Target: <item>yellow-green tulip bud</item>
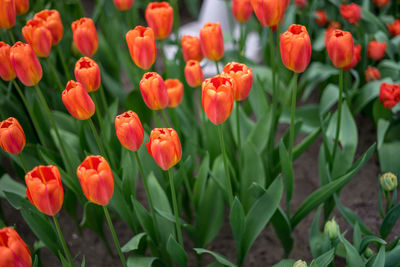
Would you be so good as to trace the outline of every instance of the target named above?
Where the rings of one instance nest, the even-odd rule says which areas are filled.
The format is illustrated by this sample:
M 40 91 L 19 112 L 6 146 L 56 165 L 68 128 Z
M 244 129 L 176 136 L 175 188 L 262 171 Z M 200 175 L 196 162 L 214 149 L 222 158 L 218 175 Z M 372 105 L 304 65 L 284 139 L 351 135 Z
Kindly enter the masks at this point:
M 340 229 L 338 224 L 336 223 L 335 219 L 333 219 L 331 220 L 326 222 L 325 226 L 324 227 L 324 231 L 329 237 L 331 241 L 335 240 L 337 238 L 340 233 Z
M 299 260 L 295 262 L 293 266 L 294 267 L 306 267 L 308 266 L 306 262 L 301 260 Z
M 380 178 L 380 183 L 383 190 L 388 192 L 396 189 L 398 185 L 397 177 L 392 173 L 390 172 L 386 173 L 384 173 Z
M 367 248 L 364 253 L 365 257 L 368 259 L 374 255 L 374 253 L 372 249 L 368 248 Z

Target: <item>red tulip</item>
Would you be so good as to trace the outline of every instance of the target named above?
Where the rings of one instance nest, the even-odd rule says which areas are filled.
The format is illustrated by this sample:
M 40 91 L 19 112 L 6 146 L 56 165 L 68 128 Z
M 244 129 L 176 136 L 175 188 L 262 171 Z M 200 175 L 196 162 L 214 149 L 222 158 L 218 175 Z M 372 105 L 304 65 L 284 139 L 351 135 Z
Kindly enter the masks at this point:
M 51 51 L 52 43 L 52 35 L 42 20 L 37 20 L 33 19 L 26 22 L 26 25 L 22 29 L 22 33 L 25 40 L 33 49 L 35 53 L 38 57 L 48 57 Z
M 318 10 L 314 12 L 315 16 L 314 22 L 315 21 L 319 26 L 323 27 L 328 21 L 327 15 L 325 10 Z
M 15 25 L 16 15 L 15 3 L 14 0 L 1 0 L 0 11 L 0 29 L 9 29 L 13 27 Z
M 201 67 L 198 61 L 192 60 L 186 61 L 186 65 L 184 71 L 185 75 L 185 79 L 188 85 L 193 88 L 200 86 L 204 79 L 204 75 Z
M 164 81 L 167 89 L 168 97 L 168 107 L 172 108 L 176 107 L 181 103 L 183 96 L 184 88 L 182 83 L 177 79 L 168 79 Z
M 251 0 L 232 0 L 232 11 L 233 15 L 238 22 L 243 23 L 247 22 L 251 17 L 253 9 L 253 8 L 251 4 Z
M 85 120 L 91 118 L 95 111 L 95 106 L 91 98 L 88 93 L 80 83 L 72 80 L 67 83 L 66 89 L 62 93 L 62 100 L 65 106 L 71 115 L 77 119 L 81 120 Z
M 26 138 L 23 130 L 17 119 L 10 117 L 0 123 L 0 145 L 4 151 L 13 154 L 19 154 L 24 149 L 26 142 Z
M 115 124 L 116 134 L 122 146 L 132 151 L 137 151 L 140 147 L 143 141 L 144 137 L 144 133 L 142 125 L 140 120 L 138 116 L 135 112 L 131 111 L 127 111 L 120 115 L 115 118 Z
M 343 67 L 344 70 L 349 70 L 357 66 L 361 59 L 361 45 L 355 45 L 353 49 L 353 57 L 351 61 L 347 66 Z
M 154 110 L 158 110 L 167 107 L 168 103 L 168 95 L 166 86 L 161 76 L 157 73 L 153 72 L 149 72 L 144 74 L 140 82 L 140 89 L 143 99 L 145 103 L 150 109 Z
M 389 3 L 389 0 L 373 0 L 373 3 L 377 6 L 381 8 L 385 6 Z
M 100 86 L 101 81 L 100 70 L 98 65 L 95 61 L 88 57 L 82 57 L 76 62 L 75 67 L 75 77 L 77 81 L 77 82 L 81 83 L 88 93 L 89 92 L 93 92 L 97 90 Z
M 18 79 L 26 86 L 33 86 L 37 84 L 41 80 L 42 76 L 42 68 L 39 61 L 32 48 L 29 44 L 25 44 L 19 41 L 11 47 L 10 53 L 11 63 Z
M 253 74 L 252 69 L 247 67 L 246 65 L 241 63 L 231 62 L 226 65 L 223 70 L 223 73 L 230 76 L 236 84 L 233 88 L 233 97 L 234 101 L 240 101 L 246 99 L 251 89 L 253 80 Z
M 396 19 L 392 24 L 387 24 L 388 31 L 389 31 L 392 36 L 396 36 L 400 35 L 400 19 Z
M 339 30 L 333 30 L 329 36 L 326 44 L 328 53 L 331 60 L 333 64 L 336 68 L 342 68 L 350 64 L 353 57 L 354 49 L 353 38 L 350 32 Z
M 114 4 L 118 10 L 124 11 L 128 10 L 132 7 L 134 0 L 113 0 Z
M 379 80 L 381 77 L 379 70 L 377 68 L 369 66 L 366 70 L 365 73 L 365 78 L 367 82 L 370 82 L 375 80 Z
M 142 26 L 138 26 L 131 30 L 126 34 L 126 41 L 129 49 L 130 55 L 135 64 L 139 67 L 145 70 L 149 69 L 153 64 L 156 58 L 156 44 L 154 38 L 154 33 L 152 29 L 148 27 L 147 28 Z
M 186 62 L 190 60 L 195 60 L 200 62 L 204 57 L 202 52 L 199 38 L 194 36 L 186 35 L 182 37 L 181 42 L 183 57 Z
M 58 44 L 61 40 L 63 36 L 63 31 L 64 33 L 63 25 L 60 16 L 59 12 L 56 10 L 42 10 L 34 15 L 34 19 L 37 20 L 42 20 L 52 35 L 52 44 L 54 45 Z
M 340 5 L 340 12 L 343 18 L 352 24 L 356 24 L 361 18 L 362 17 L 361 8 L 360 6 L 354 3 L 350 3 L 352 4 L 344 5 Z
M 15 0 L 15 4 L 16 14 L 18 15 L 22 15 L 26 13 L 29 9 L 29 0 Z
M 378 60 L 382 59 L 385 55 L 386 49 L 386 44 L 385 42 L 371 41 L 368 45 L 368 57 L 374 60 Z
M 169 36 L 171 32 L 173 24 L 173 9 L 168 2 L 152 2 L 148 4 L 148 5 L 145 11 L 145 16 L 148 26 L 153 29 L 154 33 L 156 39 L 164 39 Z
M 284 13 L 290 2 L 289 0 L 250 0 L 253 7 L 254 12 L 257 18 L 263 27 L 277 25 L 281 19 Z
M 304 9 L 307 5 L 307 0 L 295 0 L 295 4 L 301 9 Z
M 0 42 L 0 77 L 5 81 L 10 81 L 14 79 L 15 79 L 16 75 L 11 63 L 10 55 L 10 51 L 11 47 L 7 44 L 1 41 Z
M 32 263 L 31 256 L 30 252 L 26 244 L 19 235 L 13 228 L 9 227 L 5 227 L 0 230 L 0 266 L 5 267 L 30 267 Z
M 82 54 L 89 57 L 93 56 L 96 52 L 98 48 L 98 38 L 96 28 L 94 23 L 91 18 L 82 18 L 77 20 L 72 23 L 73 38 L 74 42 L 79 50 Z
M 215 23 L 207 22 L 200 31 L 200 42 L 202 51 L 205 57 L 211 60 L 217 61 L 221 59 L 224 55 L 224 44 L 223 35 L 220 23 Z
M 400 101 L 400 85 L 394 84 L 388 84 L 384 82 L 383 82 L 380 87 L 380 92 L 379 99 L 382 104 L 387 108 L 390 109 L 396 106 Z

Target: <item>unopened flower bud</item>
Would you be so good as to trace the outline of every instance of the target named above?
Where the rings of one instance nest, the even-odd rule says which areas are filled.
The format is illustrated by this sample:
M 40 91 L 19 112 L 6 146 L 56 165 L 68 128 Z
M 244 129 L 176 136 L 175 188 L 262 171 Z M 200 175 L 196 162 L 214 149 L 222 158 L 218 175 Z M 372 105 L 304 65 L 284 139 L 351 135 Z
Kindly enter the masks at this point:
M 294 267 L 306 267 L 308 266 L 306 262 L 301 260 L 299 260 L 295 262 L 293 266 Z
M 372 249 L 368 248 L 367 248 L 364 253 L 365 257 L 368 259 L 374 255 L 375 254 Z
M 334 219 L 331 220 L 326 222 L 325 226 L 324 227 L 324 233 L 328 235 L 331 241 L 335 240 L 338 236 L 340 234 L 340 230 L 339 226 Z
M 380 183 L 383 190 L 388 192 L 396 189 L 398 185 L 397 176 L 390 172 L 387 173 L 384 173 L 380 178 Z

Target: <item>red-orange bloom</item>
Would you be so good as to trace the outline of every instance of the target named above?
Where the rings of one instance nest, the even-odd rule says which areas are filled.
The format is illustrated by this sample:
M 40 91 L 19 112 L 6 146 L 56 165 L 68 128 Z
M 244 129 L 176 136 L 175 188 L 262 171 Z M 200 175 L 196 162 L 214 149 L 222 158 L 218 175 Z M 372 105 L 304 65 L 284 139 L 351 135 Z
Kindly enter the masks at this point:
M 56 215 L 60 210 L 63 203 L 64 193 L 59 170 L 56 166 L 51 165 L 45 166 L 41 165 L 36 167 L 29 172 L 25 176 L 25 181 L 27 186 L 26 193 L 28 199 L 38 210 L 47 215 L 52 216 Z
M 1 1 L 0 10 L 0 29 L 8 29 L 12 28 L 15 24 L 16 17 L 16 13 L 14 0 L 3 0 Z
M 193 88 L 200 86 L 204 79 L 204 75 L 201 67 L 198 61 L 194 60 L 190 60 L 186 62 L 186 63 L 184 71 L 185 75 L 185 79 L 188 85 Z
M 134 0 L 113 0 L 114 4 L 118 10 L 124 11 L 128 10 L 132 7 Z
M 202 84 L 202 103 L 203 109 L 210 121 L 216 125 L 223 123 L 228 118 L 232 111 L 233 107 L 233 93 L 236 85 L 233 79 L 229 75 L 223 74 L 205 80 Z
M 156 128 L 151 131 L 149 143 L 146 144 L 148 152 L 154 159 L 159 166 L 164 170 L 168 170 L 179 162 L 181 158 L 182 154 L 181 144 L 177 133 L 174 129 L 170 128 Z
M 340 23 L 335 21 L 331 21 L 333 22 L 330 22 L 328 27 L 327 28 L 325 32 L 324 39 L 325 47 L 330 36 L 334 31 L 336 29 L 340 29 L 341 27 Z
M 100 70 L 98 65 L 95 61 L 88 57 L 82 57 L 76 62 L 75 67 L 75 77 L 77 81 L 77 82 L 81 83 L 84 88 L 85 88 L 87 92 L 92 92 L 97 90 L 100 86 L 101 81 Z
M 132 151 L 137 151 L 140 147 L 143 141 L 144 137 L 144 133 L 142 125 L 140 120 L 138 116 L 135 112 L 131 111 L 127 111 L 120 115 L 116 116 L 115 120 L 115 124 L 116 134 L 122 146 Z
M 315 21 L 319 26 L 323 27 L 328 21 L 327 15 L 325 10 L 318 10 L 314 12 L 315 16 L 314 22 Z
M 381 8 L 385 6 L 389 3 L 389 0 L 373 0 L 373 3 L 377 6 Z
M 82 54 L 89 57 L 93 56 L 96 52 L 98 48 L 98 38 L 96 28 L 94 23 L 91 18 L 82 18 L 77 20 L 72 23 L 73 38 L 74 42 L 79 50 Z
M 153 64 L 156 58 L 156 45 L 154 37 L 154 33 L 152 29 L 148 27 L 137 26 L 132 30 L 128 31 L 126 35 L 126 40 L 129 50 L 132 59 L 137 66 L 145 70 L 149 69 Z
M 114 189 L 114 181 L 113 174 L 109 165 L 107 161 L 101 156 L 95 156 L 87 156 L 83 162 L 78 166 L 77 171 L 77 175 L 81 185 L 84 194 L 89 201 L 96 204 L 104 206 L 108 204 L 112 197 Z
M 10 51 L 11 47 L 7 44 L 1 41 L 0 42 L 0 77 L 5 81 L 9 81 L 13 80 L 16 76 L 16 75 L 12 66 L 10 56 Z
M 95 106 L 91 98 L 88 93 L 80 83 L 72 80 L 67 83 L 66 89 L 62 93 L 62 100 L 65 106 L 71 115 L 77 119 L 81 120 L 85 120 L 90 118 L 94 114 L 95 110 Z
M 168 2 L 152 2 L 148 4 L 148 5 L 145 11 L 145 17 L 146 21 L 150 28 L 152 28 L 156 39 L 164 39 L 169 36 L 171 32 L 173 24 L 173 9 Z
M 221 59 L 224 55 L 224 44 L 223 35 L 220 23 L 215 23 L 207 22 L 200 31 L 200 42 L 202 51 L 205 57 L 211 60 L 217 61 Z
M 11 63 L 18 79 L 26 86 L 33 86 L 37 84 L 41 80 L 42 76 L 42 68 L 38 59 L 32 48 L 29 44 L 23 43 L 19 41 L 11 47 L 10 52 Z
M 63 36 L 63 31 L 64 33 L 63 25 L 60 16 L 59 12 L 56 10 L 42 10 L 34 15 L 34 19 L 38 20 L 42 20 L 47 28 L 48 28 L 52 35 L 52 44 L 54 45 L 58 44 L 61 40 Z
M 0 145 L 4 151 L 13 154 L 19 154 L 23 150 L 26 143 L 26 138 L 23 130 L 17 119 L 10 117 L 0 123 Z
M 260 22 L 262 26 L 267 27 L 265 26 L 270 26 L 277 25 L 278 23 L 281 19 L 284 13 L 290 2 L 289 0 L 251 0 L 251 3 L 253 7 L 254 12 L 256 16 Z
M 379 70 L 377 68 L 369 66 L 366 70 L 365 73 L 365 78 L 367 82 L 370 82 L 375 80 L 379 80 L 381 77 Z
M 392 36 L 396 36 L 400 35 L 400 19 L 396 19 L 392 24 L 387 24 L 388 31 L 389 31 Z
M 140 82 L 140 89 L 143 99 L 145 103 L 150 109 L 154 110 L 158 110 L 167 107 L 168 103 L 168 95 L 166 86 L 163 79 L 158 73 L 154 72 L 150 72 L 144 74 Z
M 370 41 L 368 45 L 368 57 L 374 60 L 378 60 L 382 59 L 385 55 L 386 49 L 386 42 Z
M 16 14 L 18 15 L 22 15 L 26 13 L 29 9 L 29 0 L 15 0 L 15 4 Z
M 356 24 L 361 18 L 362 16 L 361 7 L 358 5 L 354 3 L 350 3 L 352 4 L 345 5 L 341 4 L 340 7 L 340 12 L 343 18 L 352 24 Z
M 186 35 L 182 37 L 181 42 L 182 51 L 184 60 L 187 61 L 191 60 L 195 60 L 200 62 L 203 58 L 204 57 L 202 52 L 199 38 L 194 36 Z
M 357 66 L 361 59 L 361 50 L 362 48 L 360 44 L 359 45 L 355 45 L 354 48 L 353 53 L 353 57 L 351 61 L 347 66 L 343 67 L 344 70 L 349 70 Z
M 26 244 L 19 235 L 13 228 L 9 227 L 5 227 L 0 230 L 0 266 L 5 267 L 30 267 L 32 263 L 31 256 L 30 252 Z
M 233 15 L 237 21 L 243 23 L 248 21 L 251 17 L 253 9 L 252 5 L 250 0 L 232 0 L 232 11 Z
M 342 68 L 348 65 L 351 61 L 353 57 L 354 49 L 353 38 L 350 32 L 339 30 L 333 30 L 329 36 L 326 45 L 329 56 L 333 64 L 337 68 Z
M 233 88 L 233 97 L 234 101 L 240 101 L 246 99 L 251 89 L 253 80 L 253 74 L 252 69 L 247 67 L 246 65 L 241 63 L 231 62 L 226 65 L 223 70 L 223 73 L 230 76 L 234 81 L 236 85 Z
M 182 83 L 177 79 L 168 79 L 164 81 L 167 89 L 168 97 L 168 107 L 173 108 L 177 106 L 181 103 L 183 96 L 184 88 Z
M 394 84 L 388 84 L 384 82 L 383 82 L 380 87 L 380 92 L 379 99 L 382 104 L 387 108 L 390 109 L 396 106 L 400 101 L 400 85 Z
M 301 9 L 304 9 L 307 5 L 307 0 L 295 0 L 295 4 Z
M 25 40 L 33 49 L 35 53 L 38 57 L 48 57 L 51 51 L 52 43 L 52 37 L 51 33 L 45 25 L 42 20 L 37 20 L 33 19 L 27 21 L 25 26 L 22 29 L 22 34 Z

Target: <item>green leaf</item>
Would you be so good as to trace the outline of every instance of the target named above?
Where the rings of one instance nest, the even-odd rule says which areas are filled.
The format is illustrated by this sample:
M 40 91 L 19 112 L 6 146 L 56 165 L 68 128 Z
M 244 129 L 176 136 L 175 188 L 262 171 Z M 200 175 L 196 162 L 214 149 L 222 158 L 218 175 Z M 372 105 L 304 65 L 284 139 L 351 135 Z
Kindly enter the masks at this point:
M 103 227 L 104 217 L 104 212 L 102 207 L 88 201 L 88 202 L 85 203 L 84 208 L 83 216 L 82 220 L 80 224 L 81 226 L 86 227 L 92 230 L 98 234 L 104 241 L 106 240 Z
M 329 110 L 338 100 L 339 90 L 337 86 L 338 85 L 330 84 L 328 85 L 327 85 L 322 94 L 319 107 L 320 111 L 320 115 L 324 115 L 325 113 L 329 111 Z
M 167 250 L 172 259 L 175 261 L 179 264 L 179 266 L 185 267 L 187 263 L 187 255 L 184 249 L 175 239 L 172 235 L 170 235 L 167 242 Z
M 194 205 L 198 208 L 200 201 L 203 197 L 205 190 L 209 169 L 210 159 L 209 154 L 207 153 L 202 162 L 200 166 L 196 181 L 195 182 L 193 193 Z
M 385 266 L 385 246 L 381 246 L 377 255 L 373 263 L 372 267 L 380 267 Z
M 282 140 L 279 144 L 279 152 L 281 164 L 282 173 L 284 177 L 286 192 L 286 203 L 289 204 L 292 197 L 294 184 L 294 177 L 292 165 L 287 151 L 285 146 Z
M 398 204 L 398 205 L 389 210 L 389 211 L 384 218 L 379 231 L 382 237 L 385 238 L 390 234 L 399 217 L 400 217 L 400 204 Z
M 272 118 L 272 114 L 271 110 L 267 109 L 263 115 L 261 116 L 259 120 L 250 133 L 247 139 L 247 142 L 251 142 L 255 147 L 260 154 L 265 148 L 267 144 L 271 130 L 270 128 Z
M 153 257 L 147 257 L 141 256 L 133 255 L 129 257 L 127 263 L 128 267 L 151 267 L 153 263 L 157 258 Z
M 398 267 L 398 265 L 400 261 L 400 244 L 398 244 L 395 248 L 390 251 L 387 251 L 385 254 L 385 267 Z
M 320 206 L 317 211 L 313 220 L 313 222 L 310 230 L 309 239 L 310 248 L 313 256 L 315 258 L 320 256 L 327 252 L 331 247 L 331 243 L 328 236 L 323 234 L 319 231 L 320 218 L 321 214 L 322 206 Z
M 293 239 L 291 235 L 292 230 L 291 228 L 290 221 L 285 214 L 282 209 L 278 206 L 278 207 L 271 219 L 271 222 L 279 239 L 280 239 L 282 245 L 285 251 L 285 256 L 288 256 L 293 247 Z
M 285 259 L 276 264 L 271 267 L 293 267 L 293 266 L 296 261 L 296 260 L 289 259 Z
M 81 262 L 81 267 L 85 267 L 85 263 L 86 265 L 85 260 L 85 256 L 83 256 L 82 263 Z
M 318 267 L 328 267 L 331 262 L 332 262 L 334 258 L 334 254 L 335 250 L 334 248 L 326 252 L 317 258 L 315 259 L 315 263 L 316 263 Z
M 375 236 L 368 236 L 364 237 L 360 244 L 360 246 L 359 250 L 360 254 L 364 252 L 364 251 L 368 246 L 369 244 L 373 242 L 376 243 L 383 245 L 383 246 L 387 244 L 385 240 L 382 239 Z
M 362 233 L 359 225 L 357 221 L 354 227 L 353 236 L 353 244 L 355 248 L 359 249 L 360 247 L 361 242 L 362 238 Z
M 348 265 L 349 266 L 355 266 L 353 267 L 360 266 L 365 266 L 365 265 L 361 257 L 355 247 L 350 244 L 343 236 L 342 234 L 337 235 L 344 246 L 346 251 L 346 262 Z
M 24 198 L 26 197 L 25 193 L 26 187 L 22 184 L 12 179 L 8 174 L 4 174 L 0 179 L 0 197 L 5 198 L 4 190 L 5 191 L 10 192 L 20 196 L 20 197 Z
M 245 216 L 243 207 L 240 202 L 240 201 L 236 196 L 232 204 L 230 213 L 230 217 L 229 217 L 232 230 L 235 241 L 237 246 L 239 247 L 241 241 L 245 226 Z
M 387 143 L 383 143 L 378 151 L 380 167 L 382 173 L 389 172 L 398 173 L 396 174 L 400 173 L 400 165 L 398 162 L 398 154 L 400 150 L 400 141 L 395 141 L 393 142 Z
M 225 266 L 232 267 L 237 267 L 236 265 L 231 262 L 221 255 L 217 253 L 206 249 L 200 248 L 194 248 L 197 254 L 202 255 L 200 254 L 206 253 L 212 255 L 217 261 Z
M 382 119 L 379 119 L 377 125 L 377 148 L 378 152 L 384 142 L 385 135 L 390 125 L 390 122 L 386 120 Z
M 152 218 L 145 208 L 135 199 L 134 199 L 132 195 L 131 199 L 133 206 L 138 218 L 139 222 L 142 227 L 149 235 L 152 239 L 153 241 L 157 240 L 156 237 L 155 232 L 156 230 L 154 226 Z
M 354 104 L 352 107 L 353 114 L 358 114 L 366 105 L 379 96 L 381 82 L 389 82 L 389 80 L 388 79 L 384 79 L 380 81 L 373 81 L 366 84 L 361 88 L 355 98 Z
M 134 251 L 138 249 L 141 242 L 144 237 L 148 234 L 143 232 L 138 234 L 133 237 L 121 248 L 122 252 L 126 253 L 129 252 Z

